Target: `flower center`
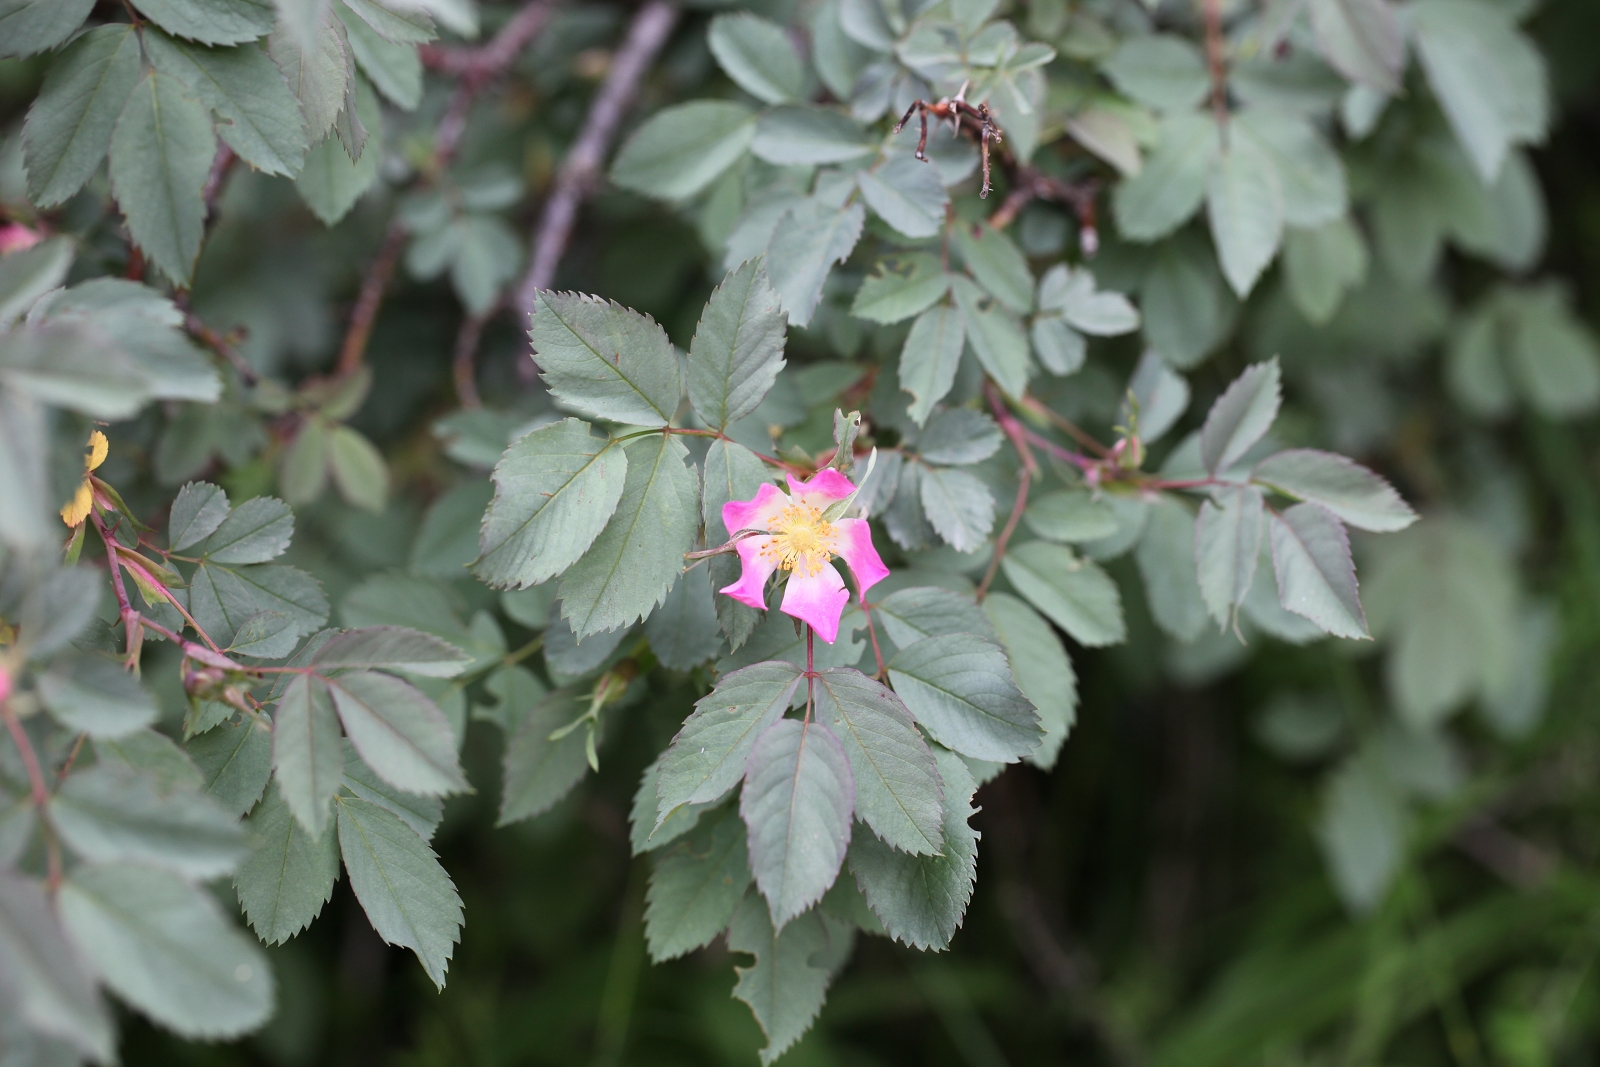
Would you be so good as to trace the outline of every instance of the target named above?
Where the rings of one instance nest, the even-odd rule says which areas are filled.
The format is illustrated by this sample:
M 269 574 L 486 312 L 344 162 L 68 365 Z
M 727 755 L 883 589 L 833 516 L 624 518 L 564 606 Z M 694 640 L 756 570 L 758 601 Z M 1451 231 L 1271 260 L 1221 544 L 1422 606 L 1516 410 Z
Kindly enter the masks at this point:
M 794 504 L 785 508 L 767 524 L 771 534 L 769 542 L 761 548 L 762 554 L 776 561 L 777 566 L 786 571 L 798 571 L 805 576 L 815 576 L 827 564 L 834 554 L 836 531 L 832 524 L 824 520 L 820 509 L 803 504 Z

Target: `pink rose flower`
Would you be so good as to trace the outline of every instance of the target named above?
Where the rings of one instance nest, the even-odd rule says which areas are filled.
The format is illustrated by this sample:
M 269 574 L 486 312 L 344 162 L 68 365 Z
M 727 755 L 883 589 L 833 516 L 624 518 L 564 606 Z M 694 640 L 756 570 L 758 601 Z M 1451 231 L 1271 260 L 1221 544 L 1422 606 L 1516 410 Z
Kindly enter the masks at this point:
M 767 580 L 777 568 L 791 572 L 780 610 L 809 624 L 826 643 L 835 642 L 842 612 L 849 595 L 839 571 L 830 563 L 835 556 L 842 557 L 855 575 L 861 596 L 890 573 L 872 544 L 867 520 L 850 517 L 829 522 L 822 516 L 830 504 L 850 496 L 857 488 L 839 471 L 825 468 L 803 483 L 789 475 L 787 494 L 771 484 L 763 484 L 753 500 L 726 502 L 721 515 L 730 534 L 749 529 L 766 530 L 767 534 L 747 537 L 735 546 L 743 566 L 740 580 L 720 591 L 753 608 L 766 610 L 764 588 Z
M 43 239 L 42 234 L 19 223 L 0 224 L 0 255 L 8 254 L 14 251 L 21 251 L 31 247 Z

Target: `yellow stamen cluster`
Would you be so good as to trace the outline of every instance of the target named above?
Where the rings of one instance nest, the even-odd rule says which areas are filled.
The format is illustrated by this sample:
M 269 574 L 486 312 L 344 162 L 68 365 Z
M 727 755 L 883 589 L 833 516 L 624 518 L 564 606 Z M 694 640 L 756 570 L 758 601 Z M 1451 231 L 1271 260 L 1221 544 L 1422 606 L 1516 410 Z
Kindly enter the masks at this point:
M 824 520 L 820 509 L 799 503 L 786 507 L 767 524 L 772 536 L 761 550 L 762 555 L 774 560 L 780 569 L 799 572 L 808 578 L 818 574 L 834 555 L 836 532 L 832 524 Z

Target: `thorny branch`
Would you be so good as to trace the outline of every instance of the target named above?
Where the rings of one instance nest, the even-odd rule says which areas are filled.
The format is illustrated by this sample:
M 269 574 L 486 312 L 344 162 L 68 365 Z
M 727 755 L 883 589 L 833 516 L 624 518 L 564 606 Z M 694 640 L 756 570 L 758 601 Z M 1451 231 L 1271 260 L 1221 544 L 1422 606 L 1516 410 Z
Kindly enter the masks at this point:
M 1002 430 L 1011 442 L 1021 462 L 1018 478 L 1018 493 L 1010 516 L 996 541 L 992 557 L 974 596 L 981 603 L 995 577 L 1009 542 L 1026 508 L 1033 478 L 1037 472 L 1037 465 L 1025 437 L 1025 432 L 1015 417 L 1005 408 L 993 383 L 985 383 L 985 392 Z
M 571 235 L 579 205 L 596 181 L 608 147 L 643 76 L 666 43 L 679 17 L 679 9 L 667 0 L 651 0 L 637 13 L 582 126 L 583 132 L 567 154 L 535 231 L 530 265 L 516 292 L 515 307 L 522 315 L 532 314 L 536 291 L 549 288 Z
M 433 156 L 423 170 L 423 180 L 434 182 L 457 152 L 472 102 L 492 81 L 504 74 L 546 23 L 555 5 L 555 0 L 532 0 L 486 45 L 476 48 L 429 47 L 421 50 L 424 64 L 462 78 L 436 129 Z M 402 223 L 392 222 L 362 282 L 334 372 L 338 378 L 353 374 L 360 367 L 379 310 L 398 263 L 407 233 Z
M 1220 132 L 1225 138 L 1228 119 L 1225 44 L 1222 22 L 1221 0 L 1202 0 L 1205 28 L 1205 48 L 1211 87 L 1211 103 Z

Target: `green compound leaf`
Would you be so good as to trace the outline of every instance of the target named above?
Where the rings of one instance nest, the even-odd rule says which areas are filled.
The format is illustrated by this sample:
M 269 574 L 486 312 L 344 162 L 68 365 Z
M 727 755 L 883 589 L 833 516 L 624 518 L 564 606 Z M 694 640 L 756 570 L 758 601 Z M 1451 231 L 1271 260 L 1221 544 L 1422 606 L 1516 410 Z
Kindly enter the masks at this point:
M 664 330 L 647 316 L 599 298 L 579 294 L 542 291 L 537 295 L 530 334 L 536 359 L 553 394 L 563 402 L 593 417 L 642 426 L 664 426 L 671 420 L 683 397 L 678 360 Z
M 1135 558 L 1154 618 L 1161 628 L 1180 641 L 1189 642 L 1199 637 L 1206 624 L 1207 608 L 1201 596 L 1196 560 L 1196 522 L 1194 513 L 1171 494 L 1164 494 L 1150 509 L 1145 531 L 1135 549 Z
M 940 851 L 944 789 L 931 752 L 917 729 L 912 715 L 900 698 L 881 684 L 850 668 L 822 670 L 815 682 L 816 714 L 842 741 L 852 769 L 856 790 L 856 814 L 890 845 L 907 853 L 924 854 Z
M 1159 111 L 1181 111 L 1191 108 L 1205 98 L 1210 88 L 1210 82 L 1204 61 L 1198 48 L 1187 40 L 1167 34 L 1156 34 L 1148 36 L 1135 36 L 1123 42 L 1101 67 L 1120 91 Z
M 943 269 L 938 257 L 930 253 L 915 252 L 891 255 L 880 259 L 858 289 L 851 311 L 855 316 L 883 324 L 892 324 L 919 314 L 929 308 L 948 291 L 950 277 Z
M 179 491 L 169 514 L 168 531 L 170 546 L 173 551 L 181 551 L 205 539 L 215 532 L 230 515 L 230 505 L 226 493 L 217 486 L 205 482 L 195 483 L 191 482 L 184 485 Z
M 896 156 L 879 171 L 863 170 L 857 173 L 857 184 L 866 203 L 881 218 L 901 234 L 913 239 L 933 237 L 943 229 L 949 199 L 937 167 L 908 156 Z
M 742 12 L 717 15 L 711 22 L 706 40 L 719 65 L 740 87 L 764 103 L 779 104 L 800 100 L 804 95 L 807 79 L 801 60 L 784 27 L 755 15 Z
M 181 81 L 153 69 L 134 88 L 114 128 L 109 151 L 112 187 L 136 243 L 177 285 L 187 288 L 203 235 L 206 210 L 202 195 L 216 152 L 216 140 L 208 109 L 188 93 Z
M 787 320 L 778 297 L 759 262 L 752 259 L 727 275 L 706 304 L 690 347 L 688 362 L 688 392 L 692 405 L 708 427 L 720 430 L 756 410 L 785 364 L 783 356 Z
M 271 32 L 276 21 L 276 14 L 272 0 L 135 0 L 134 5 L 154 23 L 173 35 L 208 45 L 233 45 L 254 40 Z
M 294 531 L 294 515 L 288 505 L 274 497 L 254 497 L 242 503 L 230 512 L 199 545 L 195 553 L 211 563 L 232 565 L 266 563 L 282 554 L 289 547 Z M 217 505 L 212 501 L 208 505 L 207 524 Z M 227 499 L 224 494 L 220 503 L 226 507 Z
M 1035 281 L 1023 253 L 1003 231 L 987 225 L 961 225 L 954 228 L 956 244 L 966 265 L 981 286 L 1012 312 L 1024 314 L 1032 309 Z
M 458 890 L 427 842 L 397 816 L 375 804 L 360 799 L 341 797 L 338 801 L 338 840 L 351 886 L 378 935 L 388 944 L 412 949 L 437 988 L 443 989 L 447 969 L 464 919 Z
M 665 598 L 684 566 L 683 554 L 691 549 L 699 526 L 700 509 L 698 475 L 686 462 L 689 453 L 680 439 L 666 434 L 652 434 L 626 442 L 628 469 L 622 496 L 612 517 L 585 555 L 566 571 L 560 586 L 563 613 L 578 638 L 633 623 L 646 615 Z
M 29 199 L 40 207 L 52 207 L 67 201 L 92 176 L 109 149 L 115 125 L 141 77 L 139 37 L 131 25 L 111 24 L 93 28 L 75 41 L 55 60 L 27 117 L 23 132 Z
M 328 682 L 339 718 L 361 758 L 383 779 L 401 790 L 427 796 L 441 795 L 469 789 L 459 764 L 454 733 L 442 710 L 417 688 L 393 676 L 369 671 L 351 671 Z
M 645 934 L 651 959 L 659 963 L 704 947 L 727 928 L 752 879 L 748 864 L 745 827 L 731 806 L 713 818 L 705 820 L 655 858 L 648 889 L 645 916 Z
M 1386 480 L 1368 469 L 1342 456 L 1311 449 L 1295 449 L 1278 453 L 1257 464 L 1251 474 L 1252 481 L 1265 485 L 1298 499 L 1319 504 L 1349 525 L 1375 532 L 1391 532 L 1404 529 L 1416 521 L 1417 515 Z
M 563 799 L 589 771 L 585 730 L 579 727 L 552 741 L 551 735 L 570 724 L 588 710 L 588 695 L 572 688 L 552 692 L 532 707 L 507 742 L 504 759 L 504 790 L 497 824 L 502 826 L 541 814 Z
M 95 981 L 68 940 L 42 882 L 9 871 L 0 874 L 0 962 L 16 992 L 9 1008 L 28 1028 L 66 1042 L 81 1055 L 103 1064 L 115 1061 L 115 1036 L 111 1017 L 95 987 Z M 0 19 L 0 31 L 7 25 Z
M 322 670 L 358 668 L 393 670 L 429 677 L 447 678 L 460 674 L 473 660 L 459 649 L 434 636 L 404 627 L 380 626 L 347 631 L 335 635 L 315 651 L 310 662 Z
M 235 818 L 244 816 L 260 799 L 271 777 L 273 738 L 271 731 L 247 718 L 237 722 L 225 722 L 188 741 L 183 747 L 203 776 L 202 792 Z
M 993 527 L 995 504 L 992 493 L 982 479 L 967 470 L 930 466 L 925 469 L 921 482 L 921 497 L 924 513 L 938 535 L 959 553 L 973 553 L 984 545 Z
M 990 592 L 984 601 L 983 608 L 1005 653 L 1018 687 L 1026 698 L 1035 705 L 1043 735 L 1037 748 L 1025 757 L 1026 761 L 1045 770 L 1053 767 L 1068 733 L 1074 724 L 1078 697 L 1075 673 L 1060 638 L 1045 620 L 1023 601 L 1006 593 Z
M 345 774 L 338 719 L 327 684 L 308 675 L 298 675 L 286 688 L 274 717 L 273 761 L 278 787 L 296 820 L 314 837 L 321 837 L 327 825 L 330 800 L 338 790 Z
M 755 132 L 757 115 L 747 105 L 729 101 L 701 100 L 665 108 L 643 123 L 624 143 L 612 165 L 610 176 L 617 185 L 646 195 L 669 200 L 685 200 L 706 188 L 747 152 Z
M 951 283 L 964 323 L 967 340 L 985 370 L 1008 396 L 1019 397 L 1024 393 L 1031 368 L 1028 340 L 1018 321 L 1000 302 L 965 276 L 956 276 Z
M 258 947 L 223 916 L 214 898 L 203 889 L 160 869 L 124 863 L 80 867 L 62 884 L 56 906 L 73 941 L 115 993 L 155 1021 L 186 1038 L 217 1040 L 236 1036 L 260 1027 L 274 1008 L 274 984 L 269 963 Z
M 1319 504 L 1301 503 L 1280 514 L 1269 513 L 1268 520 L 1272 560 L 1282 607 L 1308 619 L 1330 634 L 1350 638 L 1369 637 L 1365 616 L 1359 600 L 1357 581 L 1347 533 L 1337 518 Z
M 1002 569 L 1011 585 L 1026 599 L 1081 644 L 1090 647 L 1100 647 L 1121 642 L 1126 635 L 1119 592 L 1114 582 L 1093 561 L 1081 558 L 1067 548 L 1042 542 L 1030 542 L 1009 549 L 1002 561 Z
M 1137 176 L 1121 183 L 1113 192 L 1113 204 L 1119 230 L 1131 240 L 1149 242 L 1168 235 L 1193 216 L 1204 198 L 1213 163 L 1221 152 L 1221 140 L 1216 123 L 1208 114 L 1180 112 L 1165 117 L 1160 128 L 1161 140 Z
M 961 924 L 975 884 L 978 833 L 969 826 L 976 783 L 961 758 L 946 750 L 936 748 L 933 753 L 947 789 L 938 854 L 913 856 L 894 849 L 872 834 L 856 834 L 847 860 L 858 886 L 889 937 L 922 950 L 943 950 Z
M 313 837 L 293 815 L 280 790 L 274 787 L 256 812 L 245 823 L 257 850 L 235 875 L 234 884 L 245 916 L 265 944 L 281 944 L 307 927 L 315 919 L 330 898 L 339 873 L 338 839 L 330 828 Z
M 1038 536 L 1049 540 L 1070 543 L 1093 542 L 1116 534 L 1119 527 L 1116 512 L 1106 502 L 1096 499 L 1090 491 L 1077 489 L 1055 491 L 1031 499 L 1023 517 L 1025 524 Z
M 586 552 L 612 516 L 623 491 L 629 464 L 623 447 L 617 441 L 594 437 L 588 424 L 568 418 L 526 434 L 509 447 L 494 469 L 495 496 L 483 519 L 479 557 L 472 565 L 473 573 L 492 586 L 524 588 L 544 582 L 566 570 Z
M 873 606 L 877 619 L 891 641 L 903 648 L 927 637 L 955 633 L 969 633 L 992 638 L 993 632 L 989 620 L 969 596 L 938 587 L 922 586 L 897 590 Z
M 1274 359 L 1248 367 L 1214 403 L 1201 430 L 1200 443 L 1201 457 L 1206 471 L 1214 476 L 1236 463 L 1268 430 L 1276 418 L 1281 401 L 1281 376 L 1278 361 Z
M 913 324 L 902 349 L 899 364 L 899 380 L 902 389 L 913 397 L 907 415 L 919 425 L 926 422 L 933 408 L 952 388 L 966 342 L 965 317 L 958 308 L 947 302 L 942 302 L 921 313 Z M 948 287 L 948 280 L 939 275 L 939 295 Z
M 158 866 L 198 880 L 212 878 L 233 871 L 249 852 L 235 819 L 212 800 L 194 791 L 162 792 L 150 778 L 113 765 L 96 766 L 69 776 L 50 803 L 50 819 L 66 845 L 89 862 L 138 862 Z
M 865 220 L 865 208 L 860 204 L 838 207 L 809 197 L 788 209 L 778 220 L 767 250 L 766 267 L 771 283 L 782 299 L 791 324 L 802 327 L 809 323 L 821 298 L 823 287 L 835 264 L 847 259 L 860 238 Z
M 0 8 L 0 58 L 12 58 L 30 55 L 50 50 L 65 42 L 89 15 L 94 5 L 94 0 L 8 0 Z
M 700 699 L 661 760 L 657 789 L 659 802 L 653 825 L 659 828 L 674 811 L 685 805 L 713 803 L 725 795 L 744 777 L 747 760 L 759 737 L 788 710 L 803 675 L 799 666 L 781 661 L 767 661 L 726 674 L 712 692 Z
M 739 810 L 748 830 L 750 862 L 756 882 L 771 909 L 773 922 L 780 928 L 816 903 L 836 879 L 849 844 L 855 789 L 850 762 L 840 741 L 822 722 L 782 719 L 768 727 L 758 738 L 749 756 Z
M 1235 613 L 1249 594 L 1257 568 L 1265 528 L 1263 499 L 1260 490 L 1247 486 L 1213 489 L 1213 498 L 1202 503 L 1195 525 L 1194 549 L 1201 595 L 1212 618 L 1225 628 L 1234 621 Z
M 1284 193 L 1272 161 L 1255 139 L 1235 133 L 1227 143 L 1207 181 L 1207 204 L 1211 231 L 1223 272 L 1236 294 L 1246 296 L 1275 254 L 1282 237 L 1284 221 Z
M 1333 67 L 1346 77 L 1379 92 L 1393 95 L 1399 92 L 1405 60 L 1405 38 L 1394 10 L 1386 0 L 1311 0 L 1309 7 L 1310 20 L 1319 49 Z
M 127 672 L 119 661 L 100 654 L 79 652 L 73 650 L 58 657 L 38 680 L 38 694 L 54 717 L 68 727 L 96 738 L 119 738 L 150 725 L 158 715 L 156 703 L 135 678 Z
M 778 165 L 817 165 L 855 160 L 872 154 L 876 148 L 858 123 L 843 113 L 825 108 L 789 105 L 772 108 L 759 117 L 751 147 L 757 158 Z
M 1015 762 L 1033 751 L 1042 736 L 1038 716 L 1031 702 L 1018 690 L 1003 650 L 989 640 L 968 632 L 928 637 L 901 650 L 888 664 L 889 676 L 897 694 L 935 741 L 973 758 L 1005 763 Z
M 760 1062 L 767 1067 L 805 1033 L 823 1005 L 835 964 L 847 959 L 853 943 L 853 928 L 816 908 L 775 929 L 759 894 L 749 891 L 739 905 L 728 931 L 728 950 L 754 956 L 751 966 L 735 966 L 738 979 L 732 995 L 748 1005 L 769 1042 L 760 1052 Z

